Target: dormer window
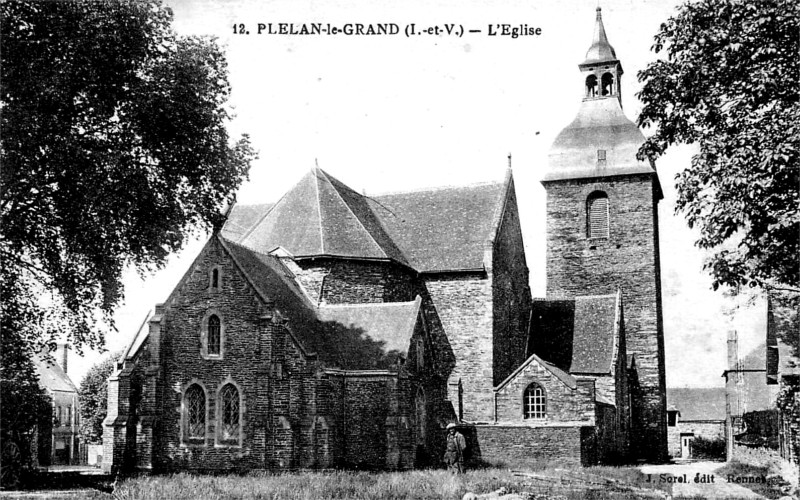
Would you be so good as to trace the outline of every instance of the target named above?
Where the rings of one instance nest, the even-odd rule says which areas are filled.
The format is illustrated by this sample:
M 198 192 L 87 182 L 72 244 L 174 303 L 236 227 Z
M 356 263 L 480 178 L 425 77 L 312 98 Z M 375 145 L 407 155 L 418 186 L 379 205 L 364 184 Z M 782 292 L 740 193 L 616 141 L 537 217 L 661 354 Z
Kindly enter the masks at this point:
M 594 75 L 589 75 L 586 79 L 586 98 L 593 98 L 597 96 L 597 77 Z

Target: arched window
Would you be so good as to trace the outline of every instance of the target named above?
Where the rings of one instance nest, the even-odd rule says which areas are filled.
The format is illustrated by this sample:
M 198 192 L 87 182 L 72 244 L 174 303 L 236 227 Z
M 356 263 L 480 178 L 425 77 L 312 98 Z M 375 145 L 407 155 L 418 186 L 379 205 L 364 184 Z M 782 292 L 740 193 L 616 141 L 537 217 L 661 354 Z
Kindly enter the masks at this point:
M 228 382 L 221 390 L 219 394 L 220 427 L 219 432 L 219 442 L 227 444 L 239 444 L 241 425 L 241 410 L 239 390 L 232 384 Z
M 602 96 L 609 96 L 614 94 L 613 88 L 614 80 L 614 76 L 610 73 L 604 73 L 601 78 L 601 88 Z
M 215 268 L 212 270 L 211 281 L 211 288 L 214 289 L 218 289 L 219 287 L 219 269 Z
M 589 75 L 586 79 L 586 97 L 597 97 L 597 77 L 594 75 Z
M 221 349 L 221 331 L 220 320 L 217 315 L 211 315 L 208 319 L 208 335 L 207 339 L 208 353 L 210 355 L 220 355 Z
M 544 389 L 537 383 L 531 383 L 526 389 L 523 396 L 523 411 L 525 419 L 544 419 L 546 416 L 546 399 Z
M 417 432 L 417 444 L 424 446 L 426 441 L 426 421 L 427 417 L 426 406 L 426 398 L 423 390 L 420 386 L 417 391 L 415 401 Z
M 204 390 L 197 384 L 192 384 L 186 391 L 184 397 L 185 427 L 186 437 L 190 440 L 203 440 L 205 437 L 206 411 L 206 399 Z
M 605 238 L 609 238 L 609 210 L 608 197 L 606 193 L 601 191 L 597 191 L 590 194 L 587 200 L 586 214 L 587 218 L 587 235 L 590 239 Z
M 417 369 L 420 370 L 424 369 L 425 363 L 425 350 L 424 339 L 421 337 L 417 337 L 416 342 L 416 355 Z

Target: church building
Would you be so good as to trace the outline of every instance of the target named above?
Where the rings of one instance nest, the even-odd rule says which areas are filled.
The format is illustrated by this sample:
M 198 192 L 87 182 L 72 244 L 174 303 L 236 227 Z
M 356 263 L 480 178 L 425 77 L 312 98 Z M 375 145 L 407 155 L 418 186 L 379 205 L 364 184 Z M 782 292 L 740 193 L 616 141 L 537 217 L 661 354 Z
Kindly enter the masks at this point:
M 471 459 L 521 466 L 543 460 L 585 465 L 666 456 L 666 425 L 657 207 L 661 194 L 654 165 L 635 159 L 644 137 L 622 112 L 620 99 L 622 67 L 607 39 L 598 8 L 594 41 L 580 69 L 587 88 L 578 117 L 556 138 L 543 182 L 547 192 L 547 298 L 532 299 L 513 175 L 509 169 L 503 182 L 372 196 L 361 195 L 318 167 L 311 170 L 275 204 L 232 207 L 225 225 L 214 234 L 164 303 L 157 305 L 131 343 L 109 381 L 103 465 L 106 470 L 197 471 L 316 468 L 403 469 L 434 465 L 442 458 L 446 424 L 455 422 L 468 438 Z

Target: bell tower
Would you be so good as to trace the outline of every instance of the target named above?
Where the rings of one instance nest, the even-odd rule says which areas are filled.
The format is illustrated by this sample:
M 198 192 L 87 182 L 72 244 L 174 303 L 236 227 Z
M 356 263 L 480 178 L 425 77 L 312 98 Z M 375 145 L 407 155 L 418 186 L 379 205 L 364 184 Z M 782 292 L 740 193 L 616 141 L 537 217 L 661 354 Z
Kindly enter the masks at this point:
M 550 150 L 548 168 L 542 181 L 547 193 L 547 298 L 552 299 L 615 293 L 618 288 L 622 291 L 628 356 L 635 356 L 639 389 L 632 397 L 631 450 L 635 456 L 651 460 L 664 460 L 667 454 L 666 398 L 657 202 L 663 198 L 654 162 L 637 160 L 636 154 L 645 139 L 635 124 L 624 115 L 621 102 L 623 67 L 608 39 L 598 6 L 592 43 L 583 62 L 578 65 L 583 85 L 582 103 L 577 116 L 557 137 Z

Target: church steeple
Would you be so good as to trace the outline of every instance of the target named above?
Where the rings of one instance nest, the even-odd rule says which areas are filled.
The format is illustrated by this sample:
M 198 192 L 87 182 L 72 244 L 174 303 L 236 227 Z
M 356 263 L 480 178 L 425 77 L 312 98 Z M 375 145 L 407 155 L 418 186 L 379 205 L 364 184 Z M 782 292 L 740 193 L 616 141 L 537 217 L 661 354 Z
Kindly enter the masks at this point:
M 584 77 L 585 87 L 584 99 L 592 99 L 616 97 L 621 107 L 621 77 L 623 73 L 622 65 L 616 56 L 615 50 L 608 41 L 602 18 L 601 8 L 597 6 L 595 26 L 592 43 L 586 54 L 586 58 L 579 66 Z
M 585 61 L 581 65 L 617 61 L 616 54 L 613 47 L 609 43 L 602 20 L 601 8 L 598 6 L 596 10 L 596 20 L 592 44 L 587 52 Z
M 584 61 L 578 65 L 584 85 L 584 93 L 580 109 L 573 122 L 563 129 L 554 142 L 549 155 L 549 167 L 542 181 L 598 178 L 637 174 L 654 174 L 654 169 L 650 162 L 637 159 L 636 154 L 645 139 L 638 127 L 624 115 L 621 102 L 621 77 L 623 73 L 622 65 L 608 39 L 599 7 L 597 7 L 593 38 Z

